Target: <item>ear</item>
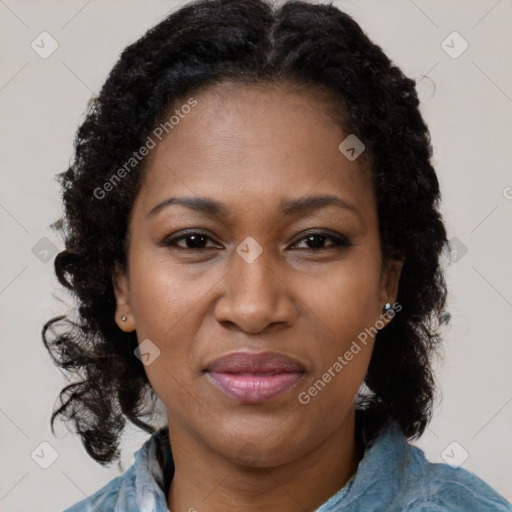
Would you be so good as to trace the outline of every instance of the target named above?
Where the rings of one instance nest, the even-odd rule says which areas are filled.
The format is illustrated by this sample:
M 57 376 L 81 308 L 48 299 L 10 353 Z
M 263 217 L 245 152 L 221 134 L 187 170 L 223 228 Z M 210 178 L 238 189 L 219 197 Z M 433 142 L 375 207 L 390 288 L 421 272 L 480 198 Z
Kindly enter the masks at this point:
M 127 273 L 125 269 L 121 269 L 119 265 L 116 263 L 114 274 L 112 279 L 116 303 L 115 322 L 122 331 L 127 332 L 131 332 L 135 330 L 135 323 L 131 309 L 129 283 Z
M 383 266 L 381 275 L 380 294 L 380 318 L 387 324 L 391 321 L 394 315 L 385 315 L 383 309 L 384 305 L 389 302 L 393 306 L 396 302 L 398 292 L 399 282 L 403 265 L 405 260 L 404 258 L 389 258 Z

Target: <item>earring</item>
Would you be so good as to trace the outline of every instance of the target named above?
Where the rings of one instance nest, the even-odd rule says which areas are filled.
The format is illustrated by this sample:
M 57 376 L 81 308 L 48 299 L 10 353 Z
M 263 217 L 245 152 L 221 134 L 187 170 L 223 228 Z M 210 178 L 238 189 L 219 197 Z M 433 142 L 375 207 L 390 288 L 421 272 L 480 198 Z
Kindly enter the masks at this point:
M 121 318 L 121 319 L 124 323 L 127 319 L 127 314 L 124 314 Z
M 383 312 L 386 313 L 390 310 L 392 309 L 392 307 L 390 303 L 388 302 L 384 305 L 383 310 Z

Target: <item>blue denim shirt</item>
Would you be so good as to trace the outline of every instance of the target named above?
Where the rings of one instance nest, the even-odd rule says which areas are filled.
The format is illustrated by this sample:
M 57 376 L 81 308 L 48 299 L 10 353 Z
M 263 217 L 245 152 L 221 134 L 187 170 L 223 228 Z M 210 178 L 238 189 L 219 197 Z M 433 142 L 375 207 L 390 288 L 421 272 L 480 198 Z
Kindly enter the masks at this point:
M 476 475 L 462 468 L 453 468 L 446 464 L 434 464 L 427 461 L 422 450 L 409 444 L 396 423 L 389 423 L 366 449 L 356 472 L 348 483 L 314 512 L 457 512 L 512 512 L 512 506 Z M 167 426 L 151 436 L 135 454 L 135 461 L 125 473 L 114 479 L 91 496 L 79 502 L 63 512 L 168 512 L 166 493 L 174 471 Z

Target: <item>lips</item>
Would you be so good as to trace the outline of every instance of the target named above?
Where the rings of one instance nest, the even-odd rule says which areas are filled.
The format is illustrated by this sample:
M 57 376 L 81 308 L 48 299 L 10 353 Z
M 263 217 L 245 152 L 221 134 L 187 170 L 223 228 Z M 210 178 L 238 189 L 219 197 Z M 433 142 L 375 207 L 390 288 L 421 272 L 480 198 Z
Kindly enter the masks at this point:
M 230 398 L 240 402 L 249 403 L 260 403 L 268 401 L 289 390 L 299 382 L 305 371 L 304 365 L 297 360 L 279 353 L 271 352 L 256 353 L 248 352 L 235 352 L 221 357 L 208 364 L 206 369 L 208 380 L 219 390 Z

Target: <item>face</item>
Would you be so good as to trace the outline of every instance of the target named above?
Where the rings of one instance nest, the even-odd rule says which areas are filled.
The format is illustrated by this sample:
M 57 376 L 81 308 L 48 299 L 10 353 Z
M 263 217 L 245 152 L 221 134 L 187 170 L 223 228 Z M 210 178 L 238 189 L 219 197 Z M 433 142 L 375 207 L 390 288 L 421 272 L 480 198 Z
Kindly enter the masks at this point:
M 238 460 L 247 446 L 257 447 L 253 464 L 271 466 L 289 462 L 314 449 L 353 420 L 354 398 L 365 375 L 374 344 L 371 334 L 356 352 L 353 341 L 381 318 L 384 304 L 395 300 L 401 263 L 395 261 L 383 268 L 375 200 L 370 180 L 359 160 L 349 161 L 337 147 L 350 134 L 328 117 L 328 106 L 318 100 L 313 91 L 295 92 L 282 86 L 253 87 L 222 84 L 194 96 L 198 104 L 183 116 L 148 155 L 144 180 L 131 214 L 128 268 L 114 278 L 117 303 L 116 322 L 124 331 L 136 330 L 142 353 L 148 353 L 145 369 L 151 384 L 166 408 L 171 434 L 201 445 L 228 459 Z M 240 358 L 214 365 L 220 357 L 241 352 Z

